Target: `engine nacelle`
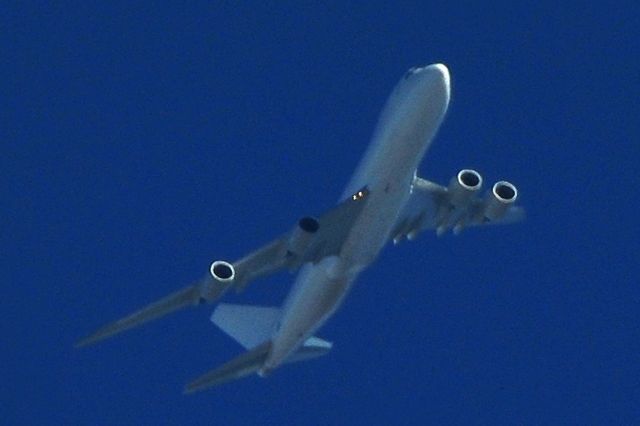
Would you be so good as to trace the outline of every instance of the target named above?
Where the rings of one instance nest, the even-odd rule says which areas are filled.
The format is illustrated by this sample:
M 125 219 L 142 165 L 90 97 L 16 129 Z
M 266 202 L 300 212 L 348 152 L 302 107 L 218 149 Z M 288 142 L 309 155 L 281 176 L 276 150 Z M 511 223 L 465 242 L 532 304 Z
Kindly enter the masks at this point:
M 292 229 L 291 235 L 287 243 L 287 251 L 292 254 L 301 255 L 309 248 L 320 226 L 318 220 L 312 217 L 303 217 L 298 222 L 293 230 Z
M 483 180 L 481 176 L 477 171 L 470 169 L 462 169 L 456 176 L 452 178 L 447 189 L 450 204 L 457 208 L 465 207 L 472 199 L 474 195 L 481 189 Z
M 518 195 L 517 188 L 509 182 L 505 181 L 495 183 L 492 189 L 487 195 L 485 199 L 485 204 L 483 212 L 484 217 L 490 221 L 500 219 L 505 213 L 509 206 L 515 202 Z
M 235 278 L 235 270 L 232 264 L 228 262 L 220 260 L 212 262 L 210 269 L 210 273 L 215 281 L 221 284 L 228 284 L 232 282 Z

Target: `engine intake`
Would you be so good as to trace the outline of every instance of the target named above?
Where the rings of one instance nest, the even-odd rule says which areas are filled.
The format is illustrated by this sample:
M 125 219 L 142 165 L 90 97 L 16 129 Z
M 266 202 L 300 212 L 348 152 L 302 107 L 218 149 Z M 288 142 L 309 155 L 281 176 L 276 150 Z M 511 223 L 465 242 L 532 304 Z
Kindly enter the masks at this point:
M 483 181 L 481 175 L 476 171 L 472 169 L 463 169 L 453 178 L 451 180 L 448 187 L 449 200 L 450 204 L 457 208 L 465 207 L 470 201 L 475 193 L 481 189 Z
M 233 281 L 235 277 L 235 270 L 232 264 L 225 261 L 217 260 L 219 261 L 215 261 L 211 264 L 210 271 L 211 275 L 217 282 L 222 283 L 229 283 Z
M 487 196 L 485 203 L 484 213 L 484 217 L 490 221 L 500 219 L 505 213 L 508 207 L 515 202 L 518 196 L 517 188 L 509 182 L 505 181 L 501 181 L 494 184 L 491 192 Z

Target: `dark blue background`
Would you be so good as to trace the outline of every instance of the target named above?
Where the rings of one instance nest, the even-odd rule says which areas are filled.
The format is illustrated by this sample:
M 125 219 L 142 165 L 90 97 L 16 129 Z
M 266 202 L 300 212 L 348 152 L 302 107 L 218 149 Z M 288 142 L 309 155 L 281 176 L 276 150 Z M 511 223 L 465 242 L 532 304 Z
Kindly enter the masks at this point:
M 324 2 L 320 5 L 202 2 L 176 5 L 80 2 L 25 8 L 2 5 L 1 141 L 2 223 L 2 343 L 0 416 L 3 424 L 393 424 L 628 424 L 640 422 L 638 246 L 638 98 L 640 94 L 639 10 L 617 6 L 544 2 L 535 6 L 466 5 L 387 2 Z M 181 395 L 183 383 L 242 352 L 240 347 L 208 322 L 210 307 L 184 312 L 88 349 L 73 350 L 73 342 L 93 329 L 203 276 L 213 258 L 235 259 L 287 229 L 301 214 L 317 214 L 333 205 L 365 149 L 379 111 L 392 87 L 409 67 L 436 62 L 448 64 L 452 74 L 452 102 L 446 122 L 420 170 L 422 176 L 444 183 L 462 167 L 477 167 L 489 182 L 505 178 L 517 184 L 529 219 L 520 225 L 469 231 L 458 238 L 425 234 L 418 241 L 386 249 L 377 263 L 360 278 L 345 304 L 319 335 L 335 342 L 334 351 L 322 359 L 281 369 L 266 381 L 254 377 L 189 397 Z M 293 279 L 285 274 L 255 283 L 247 292 L 227 299 L 240 303 L 280 304 Z

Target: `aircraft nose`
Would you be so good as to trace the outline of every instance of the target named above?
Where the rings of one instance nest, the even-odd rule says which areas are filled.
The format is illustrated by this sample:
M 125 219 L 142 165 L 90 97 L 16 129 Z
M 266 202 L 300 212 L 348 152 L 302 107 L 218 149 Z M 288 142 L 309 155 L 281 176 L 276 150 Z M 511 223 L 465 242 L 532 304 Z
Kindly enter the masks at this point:
M 435 78 L 441 81 L 444 86 L 449 86 L 450 82 L 450 76 L 448 68 L 444 64 L 440 63 L 436 63 L 428 66 L 423 69 L 430 74 Z
M 448 69 L 443 63 L 437 63 L 418 69 L 417 73 L 421 74 L 428 85 L 432 87 L 432 90 L 435 90 L 448 101 L 450 94 L 450 74 Z
M 450 97 L 450 76 L 448 68 L 443 64 L 438 63 L 419 68 L 415 68 L 411 70 L 413 76 L 418 77 L 415 81 L 420 81 L 419 85 L 428 93 L 427 97 L 429 104 L 434 106 L 439 105 L 442 107 L 443 111 L 447 109 Z

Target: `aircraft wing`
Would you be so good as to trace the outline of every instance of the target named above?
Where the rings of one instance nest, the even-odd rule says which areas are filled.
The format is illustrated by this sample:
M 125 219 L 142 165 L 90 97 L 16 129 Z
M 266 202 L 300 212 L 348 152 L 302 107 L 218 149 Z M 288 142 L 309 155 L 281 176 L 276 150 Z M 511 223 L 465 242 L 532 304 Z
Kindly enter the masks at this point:
M 405 237 L 411 240 L 420 232 L 433 229 L 440 235 L 448 230 L 452 230 L 456 234 L 460 233 L 465 227 L 493 224 L 504 224 L 517 222 L 523 220 L 525 216 L 524 208 L 513 204 L 517 196 L 517 192 L 513 186 L 507 182 L 498 182 L 490 192 L 482 198 L 470 191 L 464 201 L 458 196 L 457 187 L 451 184 L 447 187 L 417 177 L 414 182 L 410 198 L 406 206 L 399 216 L 391 236 L 396 243 Z M 509 185 L 506 190 L 513 188 L 513 195 L 507 200 L 495 195 L 496 187 L 500 193 L 501 185 Z M 478 173 L 474 171 L 461 171 L 466 172 Z
M 118 320 L 104 326 L 92 334 L 76 343 L 76 347 L 86 346 L 97 342 L 189 306 L 215 302 L 219 299 L 231 288 L 241 291 L 250 283 L 257 279 L 287 269 L 294 272 L 304 263 L 315 263 L 326 257 L 339 254 L 345 240 L 368 199 L 368 190 L 365 187 L 318 218 L 304 217 L 288 232 L 246 256 L 232 263 L 217 261 L 212 264 L 210 273 L 194 284 L 150 304 Z
M 315 263 L 329 256 L 338 255 L 353 225 L 367 201 L 368 190 L 363 188 L 317 219 L 310 217 L 303 218 L 295 225 L 293 229 L 268 244 L 233 263 L 235 274 L 232 286 L 238 290 L 242 290 L 255 279 L 275 273 L 283 269 L 287 269 L 292 272 L 296 270 L 304 263 Z

